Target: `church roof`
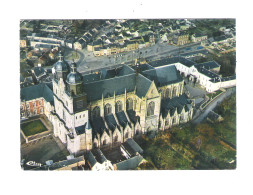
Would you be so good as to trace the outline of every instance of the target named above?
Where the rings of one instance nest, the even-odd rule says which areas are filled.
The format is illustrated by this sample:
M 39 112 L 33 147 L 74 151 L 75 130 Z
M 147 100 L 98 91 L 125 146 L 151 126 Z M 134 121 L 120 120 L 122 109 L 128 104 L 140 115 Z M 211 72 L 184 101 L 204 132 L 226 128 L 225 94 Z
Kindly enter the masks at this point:
M 109 128 L 109 129 L 114 131 L 115 130 L 117 126 L 117 122 L 116 121 L 113 114 L 110 114 L 104 117 Z
M 155 69 L 147 70 L 142 72 L 143 75 L 152 81 L 154 81 L 157 87 L 159 87 L 173 83 L 182 81 L 183 79 L 176 69 L 177 68 L 173 65 L 169 66 L 161 67 L 159 67 Z
M 178 97 L 175 97 L 171 99 L 163 99 L 162 102 L 162 109 L 161 107 L 162 116 L 165 117 L 167 116 L 168 112 L 170 112 L 170 115 L 174 115 L 174 113 L 176 110 L 177 109 L 178 114 L 179 112 L 180 114 L 183 109 L 183 107 L 188 111 L 191 107 L 191 100 L 187 98 L 188 97 L 184 94 Z
M 118 112 L 117 111 L 116 116 L 120 124 L 123 128 L 125 128 L 128 122 L 129 122 L 124 111 L 120 111 L 122 112 Z

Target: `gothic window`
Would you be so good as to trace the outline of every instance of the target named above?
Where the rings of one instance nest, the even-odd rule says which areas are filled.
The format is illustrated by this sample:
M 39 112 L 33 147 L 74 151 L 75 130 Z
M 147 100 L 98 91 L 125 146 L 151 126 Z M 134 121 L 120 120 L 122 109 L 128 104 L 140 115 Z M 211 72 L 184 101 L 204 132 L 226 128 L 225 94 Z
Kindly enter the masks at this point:
M 176 122 L 176 117 L 174 117 L 172 123 L 173 124 L 177 123 Z
M 122 102 L 121 101 L 117 101 L 116 104 L 116 110 L 114 111 L 118 112 L 121 112 L 122 110 Z
M 118 136 L 117 134 L 114 138 L 114 142 L 118 142 Z
M 106 145 L 107 143 L 106 137 L 103 141 L 103 145 Z
M 105 115 L 108 115 L 112 113 L 112 107 L 109 103 L 107 104 L 106 104 L 104 109 L 105 111 Z
M 128 138 L 129 134 L 128 136 L 128 131 L 125 135 L 125 138 Z
M 33 107 L 36 107 L 36 102 L 33 102 Z
M 171 92 L 170 88 L 167 88 L 166 91 L 165 96 L 166 98 L 170 98 L 171 94 Z
M 168 126 L 169 124 L 169 120 L 166 120 L 165 122 L 165 126 Z
M 176 96 L 177 94 L 177 87 L 174 87 L 173 92 L 173 96 Z
M 147 116 L 153 116 L 154 114 L 155 107 L 155 103 L 154 102 L 150 102 L 148 105 L 147 114 Z
M 41 106 L 42 105 L 42 101 L 39 101 L 39 105 Z
M 126 106 L 127 110 L 129 110 L 133 109 L 133 100 L 134 99 L 131 98 L 127 99 Z
M 92 113 L 92 117 L 95 118 L 100 116 L 100 107 L 96 106 L 93 110 Z
M 94 148 L 97 148 L 97 143 L 95 141 L 93 144 Z

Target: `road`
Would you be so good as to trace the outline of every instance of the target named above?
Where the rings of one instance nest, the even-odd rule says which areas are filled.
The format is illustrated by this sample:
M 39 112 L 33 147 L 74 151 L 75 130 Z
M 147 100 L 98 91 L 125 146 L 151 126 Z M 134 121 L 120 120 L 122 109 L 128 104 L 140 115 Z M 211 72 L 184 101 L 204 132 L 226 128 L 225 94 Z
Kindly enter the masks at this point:
M 148 58 L 153 60 L 162 58 L 163 57 L 173 56 L 178 55 L 179 51 L 181 53 L 196 51 L 197 49 L 200 45 L 200 43 L 193 43 L 178 47 L 179 46 L 170 45 L 167 43 L 158 43 L 154 45 L 149 47 L 142 48 L 138 50 L 127 52 L 117 54 L 108 56 L 94 57 L 92 53 L 93 52 L 88 52 L 87 49 L 76 51 L 80 54 L 80 58 L 77 63 L 78 65 L 78 71 L 82 73 L 102 68 L 107 68 L 118 65 L 125 64 L 129 64 L 134 63 L 135 59 L 139 57 L 142 58 Z
M 229 88 L 231 89 L 227 89 L 227 91 L 211 102 L 205 109 L 197 118 L 193 120 L 193 124 L 197 124 L 201 122 L 202 121 L 203 121 L 210 111 L 211 111 L 216 107 L 218 103 L 222 102 L 225 98 L 230 96 L 231 94 L 235 93 L 236 89 L 234 88 Z

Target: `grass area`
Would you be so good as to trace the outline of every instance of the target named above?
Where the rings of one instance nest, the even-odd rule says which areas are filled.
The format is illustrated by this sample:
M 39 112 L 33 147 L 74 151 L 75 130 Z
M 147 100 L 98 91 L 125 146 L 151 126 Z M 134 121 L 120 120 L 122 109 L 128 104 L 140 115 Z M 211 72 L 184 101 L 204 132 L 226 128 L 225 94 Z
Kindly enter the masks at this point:
M 236 150 L 234 147 L 236 144 L 236 112 L 235 95 L 233 95 L 225 100 L 214 110 L 224 118 L 223 122 L 213 124 L 211 123 L 205 122 L 195 125 L 190 123 L 174 127 L 164 132 L 159 132 L 157 136 L 153 139 L 143 136 L 142 140 L 139 143 L 144 151 L 144 158 L 149 162 L 146 164 L 138 167 L 137 169 L 157 169 L 161 170 L 166 169 L 199 169 L 203 170 L 224 169 L 236 169 L 236 163 L 231 163 L 232 160 L 236 160 Z
M 37 134 L 42 132 L 47 131 L 47 129 L 44 125 L 40 120 L 36 120 L 34 121 L 33 121 L 21 124 L 21 129 L 25 135 L 25 136 L 29 136 Z

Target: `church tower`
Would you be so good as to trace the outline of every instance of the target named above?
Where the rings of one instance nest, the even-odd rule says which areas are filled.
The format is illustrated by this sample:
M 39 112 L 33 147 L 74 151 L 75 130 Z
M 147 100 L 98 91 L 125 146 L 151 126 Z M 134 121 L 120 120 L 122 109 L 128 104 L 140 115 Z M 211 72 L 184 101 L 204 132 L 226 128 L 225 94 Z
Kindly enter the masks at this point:
M 55 110 L 54 135 L 60 138 L 61 141 L 67 145 L 68 150 L 72 153 L 76 153 L 87 150 L 91 149 L 92 141 L 92 131 L 90 128 L 86 129 L 89 125 L 89 115 L 87 107 L 87 96 L 84 90 L 83 76 L 77 71 L 77 66 L 75 62 L 74 62 L 69 66 L 67 62 L 64 60 L 62 55 L 60 54 L 58 62 L 54 66 L 54 75 L 53 84 L 54 100 Z

